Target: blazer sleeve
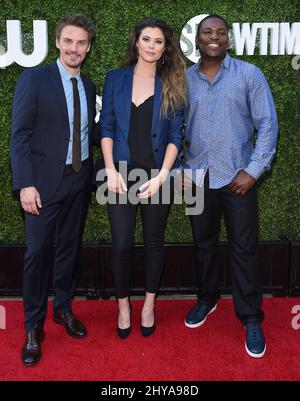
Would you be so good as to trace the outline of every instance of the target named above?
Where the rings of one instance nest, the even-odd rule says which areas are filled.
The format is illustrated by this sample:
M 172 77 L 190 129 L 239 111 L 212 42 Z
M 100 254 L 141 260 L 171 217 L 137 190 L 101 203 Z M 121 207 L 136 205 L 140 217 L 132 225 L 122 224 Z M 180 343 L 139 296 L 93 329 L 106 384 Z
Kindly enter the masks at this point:
M 171 119 L 170 118 L 169 124 L 168 143 L 173 143 L 177 148 L 179 153 L 180 153 L 182 149 L 183 139 L 184 117 L 184 109 L 179 109 Z
M 115 117 L 113 109 L 113 100 L 114 96 L 113 79 L 112 72 L 109 72 L 106 76 L 104 85 L 102 101 L 102 108 L 100 118 L 100 135 L 101 139 L 105 137 L 109 138 L 114 139 L 115 123 Z
M 34 82 L 34 73 L 30 70 L 25 70 L 21 75 L 17 83 L 14 95 L 12 110 L 12 132 L 10 144 L 10 155 L 13 179 L 13 190 L 18 190 L 26 187 L 35 186 L 34 182 L 31 159 L 30 138 L 32 134 L 36 114 L 38 99 L 37 93 Z

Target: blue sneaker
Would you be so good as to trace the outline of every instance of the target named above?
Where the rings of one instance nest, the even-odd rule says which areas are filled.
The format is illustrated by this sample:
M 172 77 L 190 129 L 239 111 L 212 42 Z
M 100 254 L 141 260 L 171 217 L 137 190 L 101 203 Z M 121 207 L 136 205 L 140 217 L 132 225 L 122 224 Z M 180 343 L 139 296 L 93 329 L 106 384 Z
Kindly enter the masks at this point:
M 190 310 L 185 319 L 185 326 L 189 327 L 190 328 L 196 328 L 204 324 L 208 315 L 212 313 L 216 310 L 217 306 L 217 304 L 213 305 L 213 306 L 205 304 L 199 303 L 198 303 Z
M 264 356 L 266 349 L 266 343 L 261 324 L 260 322 L 250 322 L 245 325 L 246 331 L 246 335 L 245 348 L 247 353 L 252 357 L 256 358 L 260 358 Z

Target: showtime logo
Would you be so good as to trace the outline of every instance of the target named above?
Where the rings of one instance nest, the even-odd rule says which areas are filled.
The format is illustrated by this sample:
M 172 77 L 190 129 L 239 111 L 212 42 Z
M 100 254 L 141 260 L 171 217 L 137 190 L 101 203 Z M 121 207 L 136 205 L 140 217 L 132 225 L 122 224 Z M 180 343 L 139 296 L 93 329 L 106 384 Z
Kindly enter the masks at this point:
M 300 54 L 300 22 L 296 22 L 291 24 L 286 22 L 276 23 L 266 23 L 232 23 L 232 29 L 229 33 L 231 46 L 235 49 L 236 55 L 254 55 L 255 50 L 259 45 L 259 55 L 296 55 Z M 195 45 L 195 38 L 198 26 L 202 19 L 209 15 L 203 14 L 194 17 L 187 22 L 183 28 L 181 33 L 180 44 L 182 50 L 186 58 L 195 63 L 198 61 L 200 55 Z

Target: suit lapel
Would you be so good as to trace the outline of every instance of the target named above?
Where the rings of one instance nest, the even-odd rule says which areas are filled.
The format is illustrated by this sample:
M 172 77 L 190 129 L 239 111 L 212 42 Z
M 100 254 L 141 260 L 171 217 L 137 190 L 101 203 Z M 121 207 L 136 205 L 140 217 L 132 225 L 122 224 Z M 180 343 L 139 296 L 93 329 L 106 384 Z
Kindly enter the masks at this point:
M 154 100 L 153 110 L 152 125 L 152 132 L 156 132 L 157 124 L 159 123 L 161 106 L 162 85 L 161 79 L 159 75 L 156 75 L 155 80 Z
M 124 75 L 124 84 L 123 101 L 123 105 L 125 113 L 124 114 L 125 121 L 124 122 L 124 126 L 129 128 L 129 124 L 131 115 L 132 89 L 133 83 L 133 67 L 129 67 Z M 159 122 L 160 116 L 161 102 L 162 84 L 160 76 L 156 75 L 155 79 L 154 100 L 153 110 L 152 125 L 152 131 L 155 131 Z
M 51 79 L 53 87 L 56 93 L 62 109 L 67 120 L 68 122 L 68 115 L 66 99 L 63 86 L 62 81 L 56 62 L 55 62 L 51 64 L 50 63 L 49 67 L 51 74 Z
M 133 67 L 129 67 L 126 72 L 124 76 L 124 94 L 123 98 L 124 106 L 125 114 L 124 112 L 125 119 L 124 126 L 127 127 L 129 132 L 129 125 L 131 114 L 131 108 L 132 96 L 133 76 Z

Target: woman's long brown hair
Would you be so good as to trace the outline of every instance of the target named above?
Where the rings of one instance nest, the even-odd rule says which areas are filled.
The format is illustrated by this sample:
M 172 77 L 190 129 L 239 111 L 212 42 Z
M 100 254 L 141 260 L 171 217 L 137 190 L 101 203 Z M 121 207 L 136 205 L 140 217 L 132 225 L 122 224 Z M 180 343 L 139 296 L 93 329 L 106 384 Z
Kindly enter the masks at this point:
M 138 57 L 138 49 L 136 45 L 143 29 L 150 27 L 151 28 L 159 28 L 163 33 L 165 41 L 165 50 L 162 57 L 157 63 L 157 73 L 161 76 L 162 84 L 162 104 L 161 111 L 163 116 L 170 117 L 179 109 L 186 105 L 186 87 L 185 64 L 177 43 L 174 37 L 172 29 L 162 20 L 154 18 L 147 18 L 137 24 L 134 29 L 129 39 L 127 52 L 123 60 L 122 66 L 127 67 L 136 64 Z

